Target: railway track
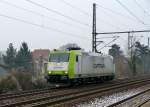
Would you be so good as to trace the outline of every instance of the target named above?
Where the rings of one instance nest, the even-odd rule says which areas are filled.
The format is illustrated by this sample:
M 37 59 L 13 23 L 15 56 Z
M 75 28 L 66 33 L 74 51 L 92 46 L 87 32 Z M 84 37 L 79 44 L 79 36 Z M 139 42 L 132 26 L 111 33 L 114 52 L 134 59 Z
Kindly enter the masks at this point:
M 138 107 L 142 107 L 143 106 L 144 107 L 145 104 L 149 102 L 150 102 L 150 99 L 147 100 L 143 102 L 143 103 L 138 106 Z
M 13 93 L 4 94 L 0 94 L 0 102 L 2 100 L 14 98 L 25 96 L 27 96 L 37 94 L 47 93 L 53 91 L 59 91 L 57 90 L 68 88 L 68 86 L 63 86 L 58 88 L 54 87 L 42 89 L 38 89 L 26 91 L 15 92 Z
M 40 89 L 25 91 L 21 91 L 12 93 L 4 94 L 0 94 L 0 102 L 2 100 L 15 98 L 19 97 L 23 97 L 37 94 L 50 93 L 51 92 L 63 90 L 63 89 L 67 89 L 69 87 L 67 86 L 64 86 L 60 87 L 53 87 L 44 89 Z M 114 81 L 106 82 L 106 86 L 108 84 L 109 85 L 116 82 L 116 80 Z M 85 84 L 87 85 L 81 86 L 82 89 L 82 87 L 90 85 L 91 86 L 90 84 Z M 92 86 L 97 85 L 97 82 L 96 84 L 92 84 Z M 124 79 L 122 82 L 126 82 Z M 104 83 L 99 83 L 102 84 Z M 78 87 L 80 86 L 75 86 Z M 118 85 L 118 82 L 117 83 Z
M 77 93 L 73 93 L 68 95 L 62 96 L 57 97 L 59 98 L 54 98 L 50 100 L 46 100 L 41 102 L 31 104 L 30 106 L 35 107 L 48 106 L 46 105 L 53 106 L 62 106 L 62 105 L 66 106 L 70 105 L 70 102 L 74 102 L 78 101 L 75 99 L 80 99 L 78 100 L 84 99 L 83 101 L 87 98 L 91 98 L 97 96 L 104 95 L 102 94 L 108 93 L 108 92 L 116 89 L 117 90 L 122 89 L 124 86 L 124 88 L 131 87 L 131 85 L 137 86 L 141 85 L 139 84 L 147 81 L 143 81 L 141 82 L 137 82 L 124 84 L 122 85 L 112 86 L 111 88 L 109 87 L 101 89 L 92 89 L 92 90 L 90 89 L 85 91 L 81 91 Z M 90 96 L 92 97 L 87 97 Z
M 57 90 L 68 88 L 68 86 L 61 86 L 63 87 L 58 87 L 60 88 L 56 87 L 58 88 L 54 87 L 43 89 L 38 89 L 26 91 L 22 91 L 10 93 L 6 93 L 0 94 L 0 102 L 2 100 L 15 98 L 19 97 L 32 95 L 37 94 L 47 93 L 53 91 L 59 91 Z M 106 83 L 110 84 L 114 84 L 114 82 L 117 86 L 118 82 L 120 84 L 118 80 L 114 80 L 110 82 L 105 83 L 108 84 Z M 121 83 L 127 82 L 126 78 L 125 80 L 121 80 Z M 139 78 L 137 79 L 136 77 L 134 80 L 130 80 L 130 81 L 134 81 L 139 80 Z M 90 84 L 86 84 L 86 86 L 88 85 Z M 97 86 L 97 83 L 96 84 Z
M 77 91 L 81 88 L 85 88 L 83 87 L 86 86 L 85 90 L 86 88 L 90 88 L 92 85 L 92 88 L 97 87 L 98 84 L 91 84 L 91 85 L 77 86 L 76 89 L 74 87 L 70 88 L 69 89 L 65 87 L 65 88 L 48 89 L 49 90 L 45 89 L 47 90 L 43 89 L 45 90 L 36 90 L 35 92 L 35 90 L 27 92 L 23 93 L 25 92 L 17 94 L 16 93 L 6 96 L 8 95 L 2 96 L 5 98 L 1 98 L 0 102 L 0 106 L 1 105 L 5 107 L 6 105 L 6 107 L 8 106 L 20 104 L 25 103 L 25 104 L 33 101 L 35 101 L 37 100 L 33 100 L 35 99 L 33 97 L 31 101 L 28 100 L 24 101 L 20 101 L 20 98 L 23 97 L 25 98 L 26 96 L 26 99 L 30 99 L 27 97 L 31 96 L 32 97 L 36 94 L 40 96 L 47 93 L 50 95 L 48 96 L 54 96 L 55 94 L 68 93 L 67 91 L 73 92 L 71 91 Z M 6 100 L 10 100 L 8 99 L 12 100 L 14 97 L 16 100 L 16 95 L 19 99 L 19 101 L 14 102 L 10 104 L 6 104 L 2 105 L 1 102 L 1 101 Z M 101 83 L 104 85 L 99 87 L 100 88 L 106 87 L 110 86 L 110 84 L 114 83 L 111 81 L 106 83 Z
M 142 81 L 140 80 L 135 80 L 123 82 L 116 83 L 112 84 L 108 84 L 104 86 L 98 86 L 96 85 L 92 87 L 76 88 L 78 89 L 72 88 L 74 89 L 68 89 L 57 92 L 59 91 L 51 92 L 53 93 L 48 92 L 48 94 L 44 95 L 43 95 L 44 93 L 41 94 L 37 97 L 31 98 L 33 97 L 29 98 L 28 97 L 24 95 L 24 100 L 18 100 L 11 102 L 10 102 L 6 104 L 1 104 L 1 106 L 0 107 L 12 107 L 25 105 L 30 106 L 36 107 L 47 106 L 47 105 L 52 106 L 54 105 L 59 106 L 63 104 L 67 104 L 67 103 L 72 101 L 76 99 L 85 98 L 87 96 L 91 96 L 101 94 L 109 91 L 116 90 L 133 86 L 137 86 L 145 83 L 150 82 L 150 79 L 143 79 Z
M 108 106 L 106 107 L 116 107 L 127 106 L 132 107 L 130 106 L 135 107 L 140 107 L 146 103 L 146 102 L 150 101 L 150 97 L 147 97 L 145 98 L 147 99 L 143 99 L 143 101 L 138 102 L 140 101 L 135 101 L 138 99 L 142 100 L 140 99 L 143 98 L 144 95 L 147 94 L 149 95 L 147 96 L 149 96 L 150 92 L 150 88 L 148 89 L 147 89 L 134 95 L 119 101 Z

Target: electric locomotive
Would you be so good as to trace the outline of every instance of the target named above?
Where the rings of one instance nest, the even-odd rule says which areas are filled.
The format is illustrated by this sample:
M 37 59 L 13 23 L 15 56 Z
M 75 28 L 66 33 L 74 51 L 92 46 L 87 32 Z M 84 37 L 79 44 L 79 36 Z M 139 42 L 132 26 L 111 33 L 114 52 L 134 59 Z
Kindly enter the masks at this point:
M 54 51 L 50 52 L 49 56 L 49 60 L 46 69 L 46 78 L 48 82 L 59 83 L 74 83 L 78 82 L 78 83 L 90 81 L 99 80 L 111 80 L 114 78 L 115 74 L 115 66 L 113 62 L 113 58 L 109 55 L 104 55 L 97 53 L 88 52 L 84 52 L 81 50 L 74 50 L 62 51 L 56 50 L 58 51 Z

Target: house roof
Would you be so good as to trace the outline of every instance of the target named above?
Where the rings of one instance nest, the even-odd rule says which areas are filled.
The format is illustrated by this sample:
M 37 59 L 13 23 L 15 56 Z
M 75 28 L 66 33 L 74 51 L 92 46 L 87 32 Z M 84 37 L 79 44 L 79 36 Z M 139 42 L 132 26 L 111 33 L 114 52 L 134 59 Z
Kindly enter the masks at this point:
M 35 58 L 39 58 L 40 56 L 44 57 L 48 57 L 49 55 L 50 50 L 48 49 L 35 49 L 32 53 L 32 57 Z

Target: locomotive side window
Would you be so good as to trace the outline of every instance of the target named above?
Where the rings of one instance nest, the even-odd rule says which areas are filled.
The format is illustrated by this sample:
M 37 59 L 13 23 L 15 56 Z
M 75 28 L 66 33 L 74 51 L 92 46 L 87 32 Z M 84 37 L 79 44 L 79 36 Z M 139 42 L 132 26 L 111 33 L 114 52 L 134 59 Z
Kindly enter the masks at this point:
M 76 62 L 78 62 L 78 56 L 76 56 Z

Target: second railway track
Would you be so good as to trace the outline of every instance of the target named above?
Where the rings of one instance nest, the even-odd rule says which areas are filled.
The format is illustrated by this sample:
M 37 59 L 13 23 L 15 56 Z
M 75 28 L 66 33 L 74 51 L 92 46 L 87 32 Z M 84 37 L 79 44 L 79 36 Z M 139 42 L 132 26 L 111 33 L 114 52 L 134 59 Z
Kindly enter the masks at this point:
M 145 90 L 144 90 L 136 94 L 131 96 L 119 101 L 108 106 L 106 107 L 124 107 L 122 106 L 129 107 L 140 107 L 150 100 L 150 95 L 149 97 L 150 93 L 150 88 Z

